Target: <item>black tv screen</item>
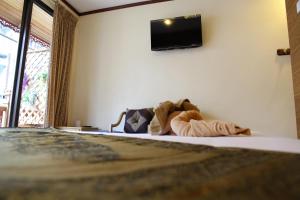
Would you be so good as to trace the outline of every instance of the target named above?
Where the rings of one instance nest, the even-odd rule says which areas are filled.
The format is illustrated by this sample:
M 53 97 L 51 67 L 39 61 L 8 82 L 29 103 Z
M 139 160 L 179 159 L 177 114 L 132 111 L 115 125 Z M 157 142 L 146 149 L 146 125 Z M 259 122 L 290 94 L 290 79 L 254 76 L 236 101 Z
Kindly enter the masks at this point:
M 166 50 L 182 48 L 190 48 L 202 46 L 202 36 L 201 19 L 201 15 L 192 15 L 194 16 L 189 16 L 173 18 L 156 20 L 151 20 L 151 49 L 154 51 Z

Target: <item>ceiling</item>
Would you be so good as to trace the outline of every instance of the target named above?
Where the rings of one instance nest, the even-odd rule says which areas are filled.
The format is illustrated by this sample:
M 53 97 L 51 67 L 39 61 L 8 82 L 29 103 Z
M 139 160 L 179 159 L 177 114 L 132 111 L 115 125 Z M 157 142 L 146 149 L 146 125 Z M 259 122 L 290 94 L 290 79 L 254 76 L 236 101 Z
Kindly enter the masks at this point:
M 66 1 L 72 6 L 80 13 L 82 13 L 95 10 L 107 8 L 124 5 L 135 3 L 138 3 L 147 1 L 149 0 L 64 0 Z

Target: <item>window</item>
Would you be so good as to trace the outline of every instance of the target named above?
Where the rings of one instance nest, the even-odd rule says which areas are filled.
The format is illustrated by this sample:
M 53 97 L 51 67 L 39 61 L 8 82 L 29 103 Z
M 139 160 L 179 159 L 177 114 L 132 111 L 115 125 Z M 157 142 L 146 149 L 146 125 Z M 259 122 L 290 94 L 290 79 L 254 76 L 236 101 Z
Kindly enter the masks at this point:
M 28 47 L 24 75 L 22 85 L 22 93 L 19 116 L 19 121 L 18 125 L 21 127 L 44 127 L 45 122 L 48 90 L 48 75 L 50 63 L 51 44 L 52 38 L 52 26 L 53 18 L 38 6 L 34 4 L 33 7 L 31 25 L 31 30 Z
M 39 0 L 1 0 L 0 3 L 0 123 L 0 127 L 32 126 L 37 127 L 43 127 L 46 113 L 48 77 L 52 36 L 52 16 L 53 10 Z
M 22 15 L 23 5 L 23 0 L 1 0 L 0 3 L 0 126 L 5 127 L 8 125 L 10 102 L 13 89 L 14 78 L 16 65 L 17 57 L 18 44 L 20 35 L 20 27 Z

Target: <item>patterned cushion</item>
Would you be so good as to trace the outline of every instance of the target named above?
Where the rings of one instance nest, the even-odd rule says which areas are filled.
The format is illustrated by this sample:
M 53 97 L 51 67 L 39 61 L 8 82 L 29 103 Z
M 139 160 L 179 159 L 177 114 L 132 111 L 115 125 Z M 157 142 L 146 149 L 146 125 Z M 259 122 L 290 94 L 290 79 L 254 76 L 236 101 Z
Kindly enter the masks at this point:
M 127 133 L 146 133 L 148 130 L 148 125 L 152 119 L 154 115 L 153 108 L 145 108 L 143 109 L 139 109 L 135 110 L 131 109 L 128 109 L 126 113 L 125 123 L 124 130 Z

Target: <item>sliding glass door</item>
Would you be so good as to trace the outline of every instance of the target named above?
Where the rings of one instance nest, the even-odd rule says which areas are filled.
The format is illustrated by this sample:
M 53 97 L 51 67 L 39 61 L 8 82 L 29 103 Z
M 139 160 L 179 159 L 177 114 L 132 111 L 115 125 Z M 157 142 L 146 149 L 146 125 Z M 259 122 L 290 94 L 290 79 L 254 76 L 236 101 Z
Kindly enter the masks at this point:
M 22 84 L 22 92 L 19 116 L 19 127 L 44 127 L 46 114 L 48 83 L 48 78 L 50 62 L 50 58 L 52 37 L 52 29 L 53 17 L 47 13 L 45 11 L 35 4 L 34 4 L 32 9 L 32 13 L 30 35 L 27 51 L 25 68 L 23 81 Z
M 23 4 L 23 0 L 1 0 L 0 3 L 0 127 L 8 127 L 8 122 L 10 110 L 11 96 L 13 89 L 14 78 L 16 65 L 17 57 L 18 44 L 20 35 L 20 27 L 22 16 Z
M 43 127 L 45 122 L 47 101 L 48 75 L 50 64 L 50 56 L 52 36 L 52 16 L 53 10 L 40 0 L 0 0 L 0 127 Z

